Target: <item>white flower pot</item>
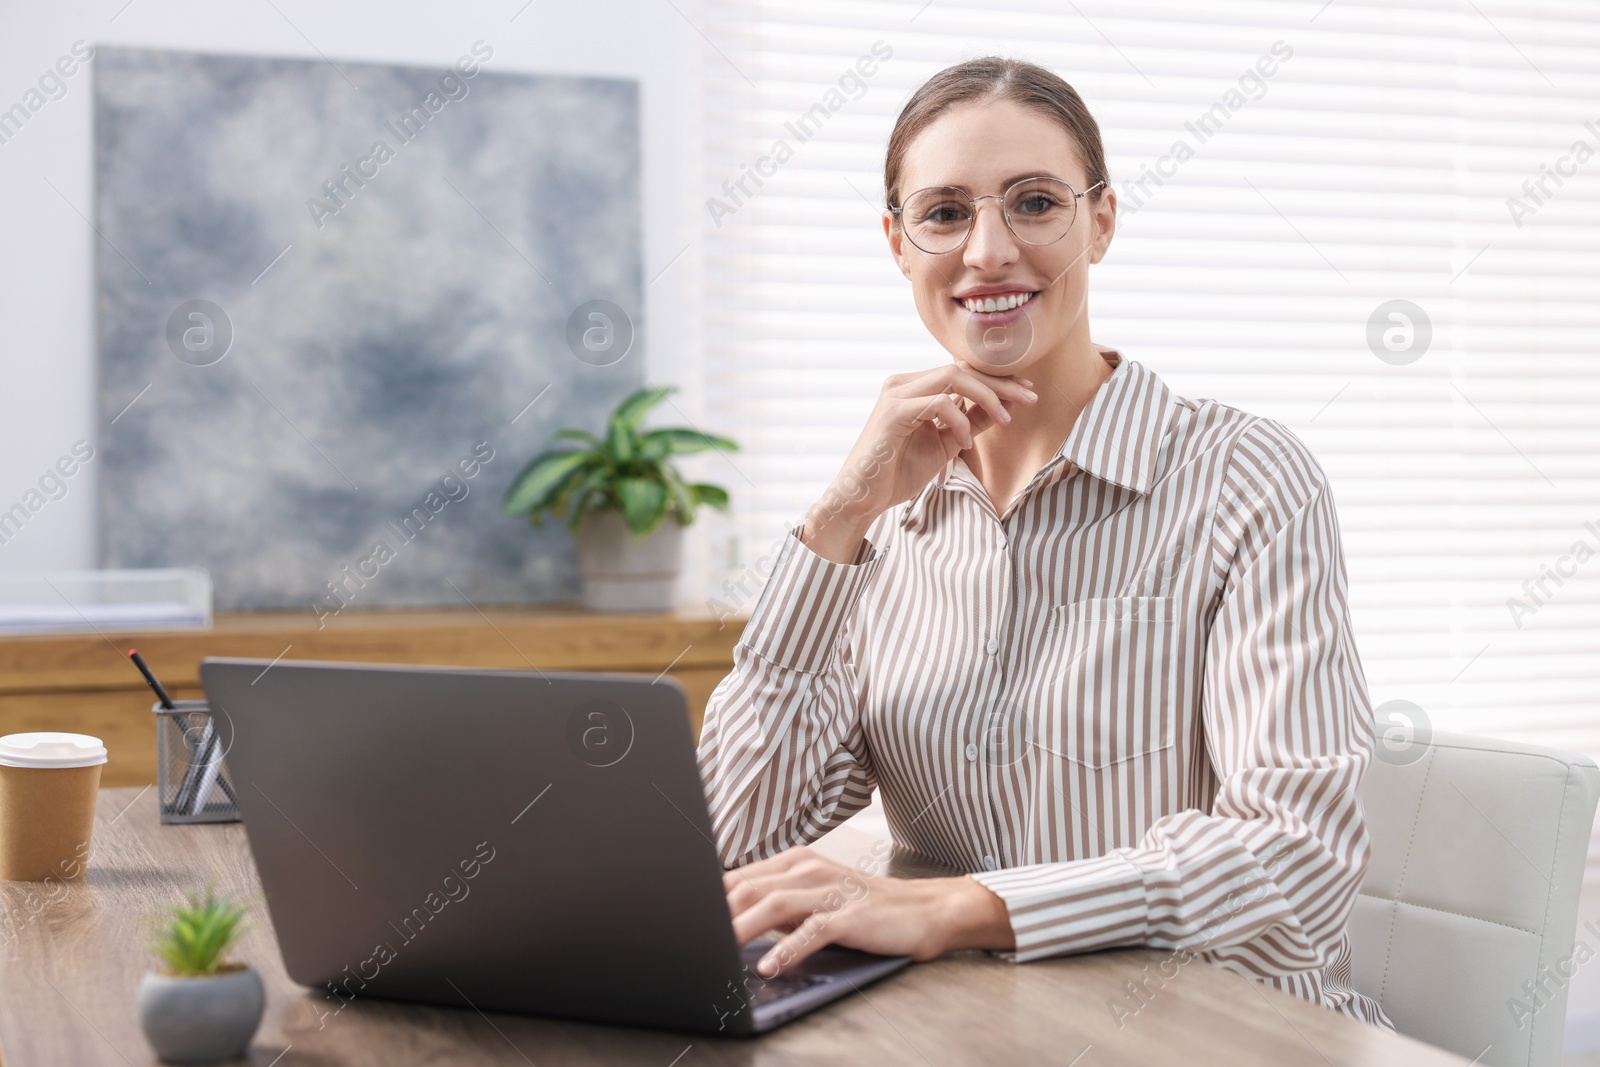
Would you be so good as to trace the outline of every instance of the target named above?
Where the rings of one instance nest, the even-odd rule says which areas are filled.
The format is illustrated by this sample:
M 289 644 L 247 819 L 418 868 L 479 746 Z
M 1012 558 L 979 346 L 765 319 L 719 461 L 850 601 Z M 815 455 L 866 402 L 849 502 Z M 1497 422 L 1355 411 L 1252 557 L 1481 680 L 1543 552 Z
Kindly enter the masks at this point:
M 161 1060 L 173 1064 L 205 1063 L 237 1057 L 246 1050 L 259 1025 L 264 1009 L 264 988 L 258 973 L 249 966 L 211 976 L 181 976 L 147 971 L 140 984 L 137 997 L 137 1013 L 143 1032 Z
M 576 545 L 585 606 L 598 612 L 669 611 L 674 605 L 677 580 L 681 567 L 682 545 L 682 523 L 670 512 L 655 531 L 643 538 L 635 538 L 619 510 L 609 509 L 587 513 L 578 527 Z

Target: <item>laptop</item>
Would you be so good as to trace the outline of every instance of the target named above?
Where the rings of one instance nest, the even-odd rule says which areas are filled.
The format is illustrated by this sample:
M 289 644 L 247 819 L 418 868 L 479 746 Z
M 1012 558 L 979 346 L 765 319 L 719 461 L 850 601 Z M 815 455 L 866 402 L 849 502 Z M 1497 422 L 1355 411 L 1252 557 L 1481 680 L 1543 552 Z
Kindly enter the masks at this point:
M 734 935 L 681 685 L 670 677 L 206 657 L 199 669 L 287 971 L 292 980 L 323 992 L 330 1011 L 368 997 L 716 1034 L 762 1033 L 908 965 L 910 960 L 828 946 L 771 981 L 754 969 L 769 942 L 740 947 Z

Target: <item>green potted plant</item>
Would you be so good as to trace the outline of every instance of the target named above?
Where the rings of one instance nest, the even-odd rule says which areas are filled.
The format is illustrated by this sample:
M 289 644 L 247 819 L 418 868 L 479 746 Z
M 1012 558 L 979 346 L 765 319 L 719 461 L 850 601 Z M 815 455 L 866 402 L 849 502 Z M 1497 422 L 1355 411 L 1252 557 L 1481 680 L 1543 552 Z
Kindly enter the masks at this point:
M 739 447 L 731 440 L 688 428 L 640 429 L 644 416 L 676 387 L 662 386 L 642 389 L 625 398 L 611 414 L 601 437 L 578 429 L 562 429 L 554 438 L 578 442 L 581 447 L 549 450 L 534 458 L 514 479 L 502 503 L 505 515 L 526 516 L 535 527 L 542 527 L 546 514 L 562 519 L 575 539 L 586 607 L 601 611 L 663 610 L 672 606 L 677 575 L 681 565 L 681 532 L 702 504 L 727 510 L 728 491 L 716 485 L 686 482 L 670 458 L 715 449 L 734 451 Z
M 265 991 L 258 973 L 247 965 L 227 960 L 227 955 L 244 931 L 245 908 L 231 900 L 217 898 L 209 885 L 203 899 L 196 893 L 189 894 L 186 904 L 170 907 L 170 919 L 158 930 L 152 949 L 164 965 L 145 974 L 138 989 L 137 1008 L 141 1029 L 161 1060 L 172 1063 L 201 1063 L 238 1057 L 246 1050 L 262 1018 Z

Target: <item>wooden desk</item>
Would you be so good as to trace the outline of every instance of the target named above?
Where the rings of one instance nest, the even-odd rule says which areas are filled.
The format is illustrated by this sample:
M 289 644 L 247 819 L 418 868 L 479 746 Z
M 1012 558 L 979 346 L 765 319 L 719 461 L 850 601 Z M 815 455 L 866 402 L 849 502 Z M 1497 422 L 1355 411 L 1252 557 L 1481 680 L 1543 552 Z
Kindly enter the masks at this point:
M 0 882 L 6 952 L 0 953 L 0 1041 L 5 1067 L 153 1063 L 134 1016 L 134 990 L 151 961 L 145 949 L 153 916 L 216 873 L 220 892 L 255 897 L 251 929 L 236 955 L 261 971 L 267 990 L 266 1014 L 246 1062 L 262 1067 L 526 1064 L 664 1067 L 801 1064 L 1050 1064 L 1056 1067 L 1180 1063 L 1186 1066 L 1312 1063 L 1438 1067 L 1467 1061 L 1425 1045 L 1365 1026 L 1196 960 L 1185 966 L 1120 1027 L 1108 1004 L 1170 954 L 1142 949 L 1014 965 L 982 953 L 961 953 L 909 969 L 761 1038 L 717 1038 L 356 999 L 320 1024 L 322 999 L 288 981 L 241 825 L 160 826 L 152 791 L 102 790 L 87 881 L 68 883 Z M 877 839 L 845 826 L 817 847 L 846 862 L 868 855 Z M 889 872 L 914 876 L 930 870 L 896 856 Z
M 154 696 L 125 657 L 130 646 L 139 648 L 175 699 L 202 698 L 197 667 L 204 656 L 342 660 L 524 669 L 622 671 L 655 675 L 666 670 L 684 686 L 696 737 L 709 694 L 732 667 L 732 650 L 747 620 L 744 615 L 720 620 L 701 608 L 661 613 L 599 614 L 576 606 L 554 605 L 534 608 L 343 612 L 321 626 L 310 611 L 219 614 L 211 630 L 156 633 L 121 632 L 0 638 L 0 735 L 33 730 L 62 730 L 100 736 L 110 753 L 101 783 L 106 786 L 141 786 L 156 780 Z

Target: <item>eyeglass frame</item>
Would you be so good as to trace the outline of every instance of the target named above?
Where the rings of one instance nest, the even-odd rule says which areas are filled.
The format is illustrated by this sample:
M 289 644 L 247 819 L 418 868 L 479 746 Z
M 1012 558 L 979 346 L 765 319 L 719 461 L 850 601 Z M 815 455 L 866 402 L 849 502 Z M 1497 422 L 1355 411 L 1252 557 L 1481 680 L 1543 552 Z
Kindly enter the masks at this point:
M 970 238 L 975 229 L 978 215 L 979 201 L 992 198 L 1000 200 L 1003 219 L 1009 232 L 1020 242 L 1030 247 L 1049 247 L 1065 237 L 1076 220 L 1077 201 L 1107 182 L 1103 178 L 1081 192 L 1074 190 L 1069 182 L 1051 175 L 1041 174 L 1020 179 L 1012 183 L 1000 194 L 986 194 L 974 197 L 956 186 L 934 186 L 916 190 L 905 198 L 905 203 L 926 191 L 945 189 L 960 193 L 972 204 L 972 218 L 962 239 L 953 248 L 940 252 L 933 252 L 923 248 L 910 237 L 903 220 L 904 202 L 898 207 L 887 207 L 888 211 L 896 217 L 900 224 L 901 233 L 918 249 L 929 255 L 943 255 L 960 250 Z M 1073 193 L 1074 212 L 1073 221 L 1061 235 L 1046 244 L 1035 244 L 1024 239 L 1017 232 L 1012 224 L 1011 214 L 1005 209 L 1005 197 L 1017 186 L 1044 179 L 1060 183 Z

